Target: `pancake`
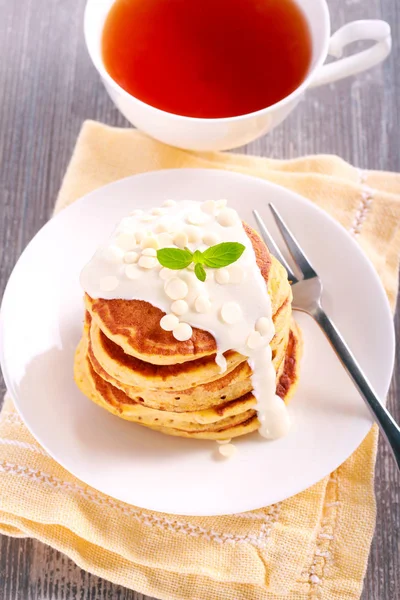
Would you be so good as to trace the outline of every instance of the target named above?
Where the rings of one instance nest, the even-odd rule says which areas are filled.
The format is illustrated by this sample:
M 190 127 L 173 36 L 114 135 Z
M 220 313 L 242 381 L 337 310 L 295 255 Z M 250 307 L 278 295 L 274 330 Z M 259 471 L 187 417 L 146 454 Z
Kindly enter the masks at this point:
M 133 400 L 143 402 L 146 406 L 178 412 L 182 411 L 208 408 L 213 405 L 217 396 L 223 401 L 229 401 L 246 393 L 252 389 L 251 377 L 252 373 L 246 358 L 232 369 L 221 375 L 215 361 L 215 356 L 208 357 L 195 363 L 185 363 L 185 368 L 181 365 L 174 370 L 169 366 L 155 366 L 144 363 L 125 354 L 121 349 L 99 332 L 102 344 L 101 361 L 100 363 L 89 339 L 88 344 L 88 354 L 93 368 L 100 377 L 126 393 Z M 273 362 L 278 378 L 283 371 L 286 346 L 282 344 L 275 356 Z M 205 383 L 201 383 L 200 373 L 210 371 L 215 372 L 215 378 Z M 189 388 L 182 387 L 182 381 L 187 381 L 191 384 Z M 194 371 L 188 367 L 196 367 L 198 377 L 193 379 Z M 173 384 L 161 387 L 159 383 L 160 378 L 167 384 Z M 130 385 L 131 381 L 140 382 L 135 385 Z M 122 381 L 125 376 L 129 383 Z M 89 337 L 86 329 L 84 336 Z
M 257 431 L 260 425 L 255 413 L 254 415 L 248 418 L 248 420 L 230 427 L 223 427 L 219 430 L 205 429 L 200 432 L 193 432 L 158 426 L 149 426 L 150 429 L 169 435 L 186 438 L 220 441 L 229 440 Z
M 164 331 L 160 326 L 160 320 L 165 313 L 147 302 L 136 300 L 116 300 L 94 299 L 85 293 L 85 305 L 93 320 L 106 336 L 110 340 L 123 349 L 125 353 L 155 365 L 174 365 L 213 355 L 216 351 L 216 343 L 212 334 L 206 331 L 194 328 L 192 336 L 189 340 L 182 342 L 176 340 L 171 332 Z M 255 253 L 257 264 L 266 282 L 269 295 L 271 300 L 272 313 L 274 316 L 285 302 L 291 303 L 292 295 L 286 272 L 282 265 L 271 255 L 260 237 L 252 228 L 244 224 L 245 231 L 251 241 Z
M 101 406 L 105 407 L 108 411 L 125 419 L 149 426 L 165 425 L 169 427 L 178 428 L 182 427 L 188 431 L 201 431 L 203 425 L 210 425 L 219 421 L 222 427 L 227 424 L 237 424 L 250 416 L 249 412 L 255 405 L 256 401 L 253 395 L 249 393 L 233 402 L 225 403 L 208 410 L 176 413 L 169 411 L 153 409 L 145 406 L 139 402 L 135 402 L 120 390 L 99 377 L 92 367 L 86 353 L 86 344 L 83 337 L 78 347 L 75 362 L 75 379 L 79 387 L 85 395 Z
M 215 354 L 210 355 L 185 363 L 163 365 L 153 364 L 139 359 L 125 353 L 123 349 L 105 336 L 96 323 L 92 320 L 89 334 L 92 349 L 95 357 L 104 370 L 116 379 L 127 385 L 147 388 L 155 390 L 163 389 L 179 391 L 198 384 L 213 381 L 220 377 L 220 369 L 215 360 Z M 228 375 L 236 366 L 246 361 L 245 357 L 233 351 L 223 353 L 227 362 L 227 371 Z
M 172 411 L 159 410 L 145 406 L 139 401 L 134 401 L 123 392 L 99 376 L 93 368 L 88 355 L 88 340 L 84 335 L 76 351 L 74 367 L 74 375 L 77 385 L 87 397 L 113 414 L 123 418 L 171 435 L 204 439 L 227 439 L 243 435 L 257 429 L 259 425 L 255 412 L 256 400 L 251 392 L 235 399 L 218 404 L 218 396 L 214 401 L 214 407 L 209 409 L 176 413 Z M 293 394 L 298 381 L 298 371 L 302 345 L 299 329 L 293 321 L 284 363 L 285 367 L 277 385 L 277 393 L 287 401 Z
M 95 322 L 91 320 L 89 328 L 90 350 L 93 357 L 92 363 L 100 375 L 100 368 L 108 374 L 113 384 L 115 380 L 126 386 L 137 388 L 141 391 L 153 390 L 157 392 L 170 390 L 183 392 L 194 386 L 218 381 L 218 387 L 223 390 L 232 383 L 231 373 L 235 370 L 235 376 L 241 379 L 251 376 L 246 357 L 230 350 L 224 354 L 227 364 L 224 380 L 221 382 L 220 368 L 215 361 L 215 354 L 192 361 L 173 365 L 156 365 L 143 361 L 125 353 L 122 348 L 106 337 Z M 287 323 L 282 327 L 281 336 L 277 337 L 279 343 L 278 347 L 272 340 L 273 361 L 277 375 L 280 375 L 290 328 L 290 312 L 286 317 Z M 242 365 L 241 369 L 237 368 Z
M 150 426 L 150 428 L 165 434 L 181 437 L 194 439 L 215 440 L 230 440 L 253 432 L 258 430 L 260 425 L 256 413 L 245 421 L 228 427 L 224 423 L 220 429 L 210 428 L 195 432 L 184 429 L 179 429 L 172 427 L 154 426 Z M 290 333 L 290 342 L 285 362 L 285 366 L 288 370 L 284 372 L 278 383 L 277 390 L 278 395 L 284 394 L 285 404 L 291 399 L 297 388 L 299 379 L 299 372 L 303 346 L 301 331 L 297 325 L 293 320 L 293 327 Z
M 284 399 L 286 405 L 291 400 L 297 389 L 299 381 L 300 364 L 303 353 L 303 339 L 301 329 L 293 318 L 291 320 L 291 326 L 288 343 L 286 351 L 283 369 L 278 381 L 276 391 L 277 395 Z
M 252 390 L 251 375 L 251 370 L 246 360 L 242 362 L 230 372 L 215 380 L 208 383 L 197 385 L 181 390 L 175 389 L 171 391 L 167 389 L 153 389 L 142 387 L 126 385 L 108 373 L 97 360 L 89 342 L 87 353 L 93 370 L 104 380 L 121 390 L 132 400 L 140 403 L 151 408 L 176 412 L 180 412 L 206 409 L 213 406 L 217 397 L 223 402 L 227 402 L 245 394 Z

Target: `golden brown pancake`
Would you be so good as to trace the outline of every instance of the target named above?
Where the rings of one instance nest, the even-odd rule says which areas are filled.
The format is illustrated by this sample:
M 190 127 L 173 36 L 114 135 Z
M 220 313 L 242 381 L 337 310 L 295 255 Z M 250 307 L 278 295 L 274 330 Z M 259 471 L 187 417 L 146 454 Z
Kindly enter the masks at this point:
M 247 419 L 249 410 L 255 405 L 255 397 L 250 393 L 237 400 L 230 403 L 225 403 L 215 408 L 202 411 L 184 412 L 177 413 L 146 407 L 142 403 L 133 401 L 120 390 L 102 379 L 93 369 L 90 362 L 85 354 L 85 342 L 83 338 L 78 349 L 75 364 L 75 377 L 79 387 L 91 399 L 111 412 L 125 419 L 137 422 L 146 425 L 163 425 L 176 428 L 182 427 L 188 431 L 201 431 L 204 426 L 211 426 L 218 422 L 222 426 L 227 423 L 236 424 L 243 420 Z M 239 416 L 245 412 L 247 416 Z
M 121 390 L 131 399 L 148 407 L 177 412 L 192 410 L 206 409 L 214 405 L 217 395 L 221 402 L 229 401 L 245 394 L 252 389 L 251 376 L 251 370 L 246 360 L 231 371 L 218 379 L 207 383 L 194 386 L 181 390 L 176 389 L 172 390 L 161 388 L 157 389 L 135 386 L 130 386 L 123 383 L 116 378 L 111 376 L 98 362 L 89 343 L 87 353 L 93 369 L 101 378 Z
M 215 360 L 215 354 L 210 355 L 185 363 L 162 365 L 149 363 L 125 353 L 123 349 L 106 337 L 94 321 L 92 320 L 89 333 L 92 350 L 98 362 L 110 375 L 127 385 L 149 388 L 155 390 L 161 389 L 180 390 L 203 383 L 212 381 L 220 377 L 220 369 Z M 227 364 L 227 373 L 231 372 L 238 365 L 246 361 L 245 357 L 233 351 L 229 351 L 224 354 Z
M 144 405 L 140 400 L 133 400 L 122 391 L 99 376 L 93 368 L 88 353 L 88 342 L 87 337 L 83 336 L 76 353 L 74 370 L 75 380 L 82 392 L 93 401 L 113 414 L 170 435 L 207 439 L 227 439 L 240 436 L 255 430 L 259 425 L 255 411 L 256 401 L 251 392 L 245 394 L 233 400 L 219 403 L 220 397 L 215 397 L 213 408 L 183 412 L 178 412 L 155 409 Z M 277 385 L 277 393 L 286 400 L 292 395 L 297 384 L 299 363 L 301 352 L 301 340 L 298 328 L 293 321 L 284 363 L 285 367 Z
M 99 340 L 94 351 L 91 338 L 88 342 L 88 352 L 91 363 L 98 375 L 123 391 L 134 400 L 141 398 L 141 402 L 150 407 L 179 412 L 189 410 L 210 408 L 218 395 L 222 401 L 234 399 L 246 393 L 252 389 L 251 377 L 252 373 L 246 358 L 234 352 L 234 357 L 242 361 L 231 369 L 229 365 L 227 370 L 222 376 L 215 362 L 215 355 L 182 365 L 168 366 L 151 365 L 125 354 L 122 349 L 109 340 L 96 328 Z M 282 343 L 275 353 L 273 361 L 278 377 L 284 369 L 285 344 Z M 86 329 L 84 336 L 89 336 Z M 228 354 L 228 364 L 230 359 Z
M 258 430 L 260 425 L 256 413 L 245 421 L 233 425 L 229 427 L 223 426 L 218 430 L 209 428 L 205 428 L 201 431 L 195 432 L 180 428 L 157 426 L 150 426 L 151 429 L 170 435 L 195 439 L 220 440 L 228 440 L 242 436 Z M 285 362 L 289 372 L 284 371 L 283 376 L 279 382 L 277 388 L 278 395 L 285 394 L 285 402 L 288 402 L 296 391 L 298 385 L 300 364 L 302 353 L 303 344 L 300 329 L 293 320 L 293 329 L 291 329 L 291 342 Z M 291 356 L 289 350 L 293 353 Z

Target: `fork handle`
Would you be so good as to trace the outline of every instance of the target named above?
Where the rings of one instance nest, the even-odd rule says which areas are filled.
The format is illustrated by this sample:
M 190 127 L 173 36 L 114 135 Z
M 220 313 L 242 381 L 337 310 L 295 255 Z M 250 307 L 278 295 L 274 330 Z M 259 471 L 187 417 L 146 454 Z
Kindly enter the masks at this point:
M 320 305 L 311 313 L 313 317 L 319 325 L 325 334 L 345 369 L 351 378 L 367 405 L 373 417 L 387 441 L 391 449 L 399 470 L 400 470 L 400 428 L 389 412 L 381 402 L 342 336 L 336 327 L 326 314 Z

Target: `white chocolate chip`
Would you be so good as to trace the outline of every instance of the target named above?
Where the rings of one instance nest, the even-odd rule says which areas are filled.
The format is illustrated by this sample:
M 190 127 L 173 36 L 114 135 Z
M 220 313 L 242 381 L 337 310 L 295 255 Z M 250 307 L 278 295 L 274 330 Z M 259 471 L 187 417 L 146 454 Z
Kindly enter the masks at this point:
M 225 208 L 227 204 L 227 200 L 225 199 L 219 199 L 221 200 L 217 200 L 216 203 L 217 208 L 220 209 Z
M 184 299 L 188 293 L 188 286 L 185 281 L 177 277 L 174 277 L 166 282 L 164 289 L 167 296 L 173 300 Z
M 248 336 L 247 340 L 247 344 L 248 348 L 253 349 L 257 349 L 264 345 L 265 344 L 265 340 L 258 331 L 254 331 Z
M 161 248 L 173 246 L 173 241 L 172 236 L 168 233 L 165 232 L 158 235 L 158 241 L 159 245 Z
M 204 244 L 208 246 L 212 246 L 217 244 L 219 240 L 217 236 L 213 233 L 207 233 L 203 236 L 202 240 Z
M 171 311 L 175 314 L 179 316 L 180 316 L 188 312 L 189 308 L 188 303 L 184 300 L 175 300 L 171 305 Z
M 107 262 L 112 263 L 117 263 L 119 262 L 123 259 L 124 255 L 124 250 L 116 246 L 109 246 L 104 249 L 104 250 L 102 254 L 103 257 Z
M 165 211 L 162 208 L 156 207 L 151 210 L 151 214 L 156 216 L 160 216 L 160 215 L 164 214 Z
M 156 267 L 159 264 L 157 259 L 153 257 L 149 256 L 144 256 L 142 255 L 139 260 L 138 263 L 139 266 L 146 269 L 152 269 Z
M 160 321 L 160 325 L 163 330 L 168 331 L 173 331 L 179 324 L 179 320 L 176 315 L 172 314 L 166 314 L 168 315 L 164 315 Z
M 237 213 L 234 209 L 230 208 L 223 208 L 219 213 L 217 217 L 218 223 L 223 226 L 225 227 L 229 227 L 234 225 L 237 223 L 238 217 Z
M 166 280 L 170 279 L 176 275 L 176 272 L 173 270 L 164 267 L 160 270 L 159 274 L 160 278 L 164 280 Z
M 168 231 L 168 228 L 166 224 L 164 223 L 158 223 L 154 228 L 155 233 L 163 233 Z
M 193 332 L 192 328 L 189 324 L 185 323 L 179 323 L 173 330 L 173 336 L 179 341 L 185 341 L 191 338 Z
M 213 200 L 209 200 L 204 202 L 201 204 L 201 210 L 206 213 L 211 215 L 215 215 L 217 211 L 217 206 L 215 201 Z
M 133 210 L 130 214 L 132 216 L 138 216 L 143 214 L 143 210 L 139 209 L 137 209 Z
M 176 205 L 176 201 L 171 199 L 167 199 L 163 204 L 164 207 L 172 207 Z
M 186 233 L 182 231 L 183 232 L 179 232 L 174 236 L 173 240 L 174 244 L 180 248 L 184 248 L 187 246 L 188 242 L 188 237 Z
M 230 443 L 231 441 L 231 439 L 228 439 L 224 440 L 216 440 L 217 444 L 221 445 L 225 445 Z
M 198 295 L 195 301 L 195 308 L 198 313 L 205 313 L 209 311 L 211 307 L 211 302 L 209 298 L 204 294 Z
M 186 219 L 189 224 L 200 226 L 198 225 L 203 225 L 209 221 L 210 217 L 204 213 L 196 211 L 197 212 L 190 213 L 186 218 Z
M 221 310 L 221 317 L 224 322 L 228 324 L 234 324 L 238 322 L 242 317 L 242 311 L 240 307 L 236 302 L 228 301 L 223 304 Z
M 117 288 L 119 281 L 117 277 L 113 276 L 105 276 L 100 279 L 100 289 L 103 291 L 111 291 Z
M 260 333 L 262 336 L 266 336 L 268 334 L 272 334 L 273 332 L 273 324 L 272 319 L 268 319 L 267 317 L 262 317 L 257 320 L 255 327 L 256 331 Z
M 217 269 L 215 273 L 215 280 L 220 284 L 226 284 L 230 282 L 230 274 L 228 269 L 226 268 L 220 268 L 222 269 Z
M 139 257 L 139 256 L 138 252 L 132 251 L 128 251 L 130 252 L 126 252 L 124 256 L 124 262 L 128 264 L 136 263 L 138 261 Z
M 237 264 L 230 266 L 228 269 L 230 277 L 230 283 L 239 284 L 243 282 L 245 276 L 245 272 L 243 268 L 238 264 Z
M 211 268 L 207 270 L 207 281 L 209 282 L 215 280 L 215 273 L 216 269 L 211 269 Z
M 141 243 L 141 247 L 142 249 L 149 248 L 157 249 L 159 247 L 158 242 L 156 238 L 152 236 L 150 236 L 145 238 L 144 238 Z
M 119 233 L 116 239 L 116 243 L 118 247 L 124 250 L 129 250 L 136 246 L 136 236 L 131 233 Z
M 218 449 L 219 453 L 225 458 L 231 458 L 236 454 L 237 450 L 236 446 L 232 444 L 228 444 L 224 445 L 221 445 Z
M 138 218 L 143 222 L 149 222 L 155 219 L 155 216 L 154 216 L 150 214 L 146 214 L 146 213 L 142 215 Z
M 125 269 L 125 274 L 128 278 L 133 280 L 138 279 L 141 275 L 142 273 L 136 264 L 128 264 Z
M 200 235 L 198 228 L 194 226 L 189 226 L 184 229 L 184 230 L 186 234 L 188 237 L 188 241 L 191 243 L 195 243 L 199 242 L 201 238 Z
M 155 248 L 153 247 L 146 247 L 142 252 L 142 256 L 148 256 L 155 257 L 157 256 L 157 252 Z
M 142 231 L 138 231 L 135 233 L 135 237 L 137 244 L 140 244 L 143 240 L 145 237 L 145 233 Z

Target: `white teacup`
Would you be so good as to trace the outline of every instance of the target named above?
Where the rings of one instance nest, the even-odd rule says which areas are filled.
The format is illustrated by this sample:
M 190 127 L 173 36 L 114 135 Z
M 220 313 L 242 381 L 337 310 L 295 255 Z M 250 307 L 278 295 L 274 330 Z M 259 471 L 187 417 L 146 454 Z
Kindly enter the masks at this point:
M 88 0 L 86 7 L 84 21 L 85 38 L 90 56 L 110 96 L 123 115 L 135 126 L 155 138 L 167 144 L 190 150 L 222 150 L 234 148 L 248 143 L 270 131 L 284 120 L 298 103 L 307 88 L 329 83 L 361 72 L 381 62 L 389 55 L 391 48 L 391 33 L 388 23 L 378 20 L 362 20 L 349 23 L 342 27 L 331 38 L 329 10 L 325 0 L 296 0 L 306 15 L 311 30 L 313 53 L 308 75 L 299 87 L 289 95 L 275 104 L 259 111 L 235 117 L 210 119 L 194 118 L 169 113 L 153 107 L 130 95 L 113 80 L 106 70 L 102 60 L 101 47 L 101 38 L 105 20 L 114 0 Z M 346 45 L 359 40 L 374 40 L 375 44 L 369 48 L 345 58 L 340 58 Z M 339 59 L 324 66 L 328 54 Z

